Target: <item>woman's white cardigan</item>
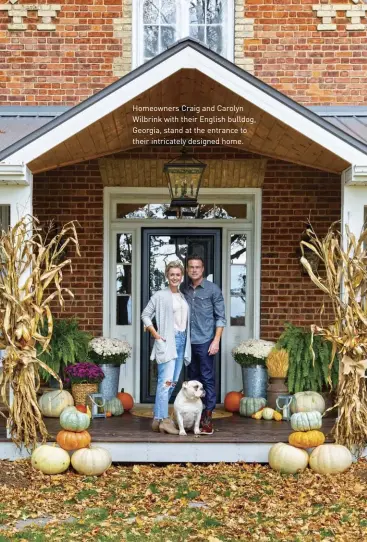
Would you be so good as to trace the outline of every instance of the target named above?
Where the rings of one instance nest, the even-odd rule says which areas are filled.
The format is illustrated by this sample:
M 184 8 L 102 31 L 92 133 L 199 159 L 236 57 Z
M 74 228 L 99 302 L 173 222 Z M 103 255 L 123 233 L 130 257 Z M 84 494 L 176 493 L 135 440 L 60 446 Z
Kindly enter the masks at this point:
M 177 351 L 176 346 L 174 325 L 173 302 L 171 289 L 167 288 L 156 292 L 151 298 L 142 313 L 141 318 L 146 328 L 153 325 L 152 319 L 155 317 L 157 325 L 157 331 L 159 335 L 166 340 L 155 340 L 150 359 L 155 360 L 159 363 L 164 363 L 177 358 Z M 188 306 L 187 314 L 188 314 L 186 330 L 186 343 L 184 357 L 184 361 L 185 365 L 190 364 L 191 360 L 190 323 L 190 312 Z M 185 303 L 187 303 L 183 295 L 179 292 Z

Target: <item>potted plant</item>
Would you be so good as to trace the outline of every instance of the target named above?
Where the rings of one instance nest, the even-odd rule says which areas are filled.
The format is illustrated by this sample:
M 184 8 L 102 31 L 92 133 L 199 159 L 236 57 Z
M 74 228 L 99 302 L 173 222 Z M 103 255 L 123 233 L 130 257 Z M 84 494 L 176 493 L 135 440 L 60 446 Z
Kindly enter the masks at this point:
M 106 401 L 116 397 L 118 392 L 120 369 L 121 364 L 125 364 L 127 359 L 131 354 L 131 345 L 126 341 L 104 337 L 99 337 L 92 340 L 89 345 L 89 359 L 102 367 L 105 377 L 101 383 L 99 391 L 103 396 Z
M 267 397 L 267 390 L 268 376 L 265 361 L 271 350 L 274 346 L 273 342 L 257 339 L 251 339 L 241 343 L 232 350 L 233 359 L 242 367 L 243 389 L 245 397 Z
M 283 396 L 288 394 L 288 389 L 286 384 L 286 380 L 289 364 L 289 357 L 286 350 L 282 349 L 273 348 L 266 359 L 266 364 L 268 372 L 269 380 L 267 392 L 268 406 L 275 409 L 277 408 L 276 401 L 279 396 Z
M 312 335 L 311 329 L 305 329 L 286 322 L 284 331 L 276 343 L 276 347 L 286 350 L 288 354 L 289 364 L 287 375 L 287 385 L 289 393 L 294 393 L 306 391 L 313 391 L 321 393 L 324 397 L 327 409 L 333 405 L 333 394 L 338 382 L 338 364 L 336 359 L 329 370 L 332 358 L 332 345 L 319 335 Z
M 47 351 L 41 352 L 41 346 L 37 346 L 39 352 L 38 357 L 42 361 L 64 380 L 66 367 L 77 362 L 85 362 L 88 358 L 88 349 L 91 336 L 80 328 L 77 319 L 54 319 L 53 324 L 51 341 L 50 342 Z M 46 370 L 40 369 L 41 375 L 44 381 L 52 386 L 59 387 L 59 383 Z M 47 323 L 45 323 L 41 332 L 42 336 L 48 333 L 48 329 Z
M 104 373 L 101 367 L 96 364 L 89 362 L 84 362 L 71 365 L 65 368 L 65 381 L 71 383 L 72 394 L 76 405 L 85 405 L 87 395 L 89 394 L 98 392 L 98 385 L 104 378 Z

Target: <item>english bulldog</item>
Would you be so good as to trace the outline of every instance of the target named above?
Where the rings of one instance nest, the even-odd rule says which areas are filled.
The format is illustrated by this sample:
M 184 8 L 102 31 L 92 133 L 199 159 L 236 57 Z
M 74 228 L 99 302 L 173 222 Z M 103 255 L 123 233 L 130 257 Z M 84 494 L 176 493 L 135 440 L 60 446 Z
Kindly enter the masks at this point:
M 203 408 L 203 404 L 201 398 L 205 396 L 205 392 L 201 383 L 195 380 L 183 382 L 182 387 L 174 402 L 174 417 L 179 430 L 179 435 L 183 436 L 187 434 L 186 430 L 193 429 L 195 435 L 201 434 L 199 426 Z

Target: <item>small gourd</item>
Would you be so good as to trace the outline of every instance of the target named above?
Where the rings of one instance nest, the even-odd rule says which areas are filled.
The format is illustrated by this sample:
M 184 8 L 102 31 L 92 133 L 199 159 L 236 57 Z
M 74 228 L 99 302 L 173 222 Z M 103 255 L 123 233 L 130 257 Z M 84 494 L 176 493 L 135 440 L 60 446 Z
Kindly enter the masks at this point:
M 265 409 L 260 409 L 259 411 L 251 415 L 253 416 L 250 416 L 254 419 L 258 420 L 262 419 L 263 414 L 263 410 Z
M 118 416 L 124 413 L 124 409 L 121 402 L 117 397 L 105 402 L 104 408 L 104 412 L 111 412 L 112 416 Z
M 265 407 L 267 402 L 265 398 L 259 398 L 245 397 L 240 400 L 240 416 L 251 417 L 255 413 L 261 409 Z
M 269 407 L 267 407 L 263 409 L 262 414 L 262 418 L 265 420 L 272 420 L 274 415 L 275 410 Z
M 316 411 L 312 411 L 308 412 L 304 412 L 294 413 L 291 417 L 291 426 L 294 431 L 308 431 L 320 429 L 322 426 L 322 416 L 320 412 Z
M 304 432 L 295 432 L 289 435 L 288 440 L 291 445 L 296 447 L 305 449 L 310 448 L 316 447 L 322 445 L 325 441 L 325 436 L 322 432 L 315 430 Z
M 84 431 L 89 427 L 90 423 L 90 419 L 88 415 L 79 411 L 75 408 L 68 408 L 63 411 L 60 416 L 60 424 L 63 429 L 70 431 L 76 432 L 80 432 Z
M 273 419 L 276 421 L 281 421 L 282 419 L 282 414 L 278 412 L 275 410 L 274 409 Z

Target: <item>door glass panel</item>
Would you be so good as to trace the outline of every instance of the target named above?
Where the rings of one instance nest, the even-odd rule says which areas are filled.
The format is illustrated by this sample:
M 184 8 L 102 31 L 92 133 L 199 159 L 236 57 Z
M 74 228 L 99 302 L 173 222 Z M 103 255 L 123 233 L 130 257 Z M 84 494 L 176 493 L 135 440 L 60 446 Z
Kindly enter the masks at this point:
M 132 264 L 132 234 L 117 234 L 117 263 Z
M 117 265 L 117 281 L 116 288 L 117 294 L 131 294 L 131 265 Z
M 247 240 L 245 234 L 231 234 L 231 264 L 246 264 L 246 258 Z
M 246 265 L 231 265 L 231 287 L 230 291 L 231 295 L 245 295 L 246 279 Z

